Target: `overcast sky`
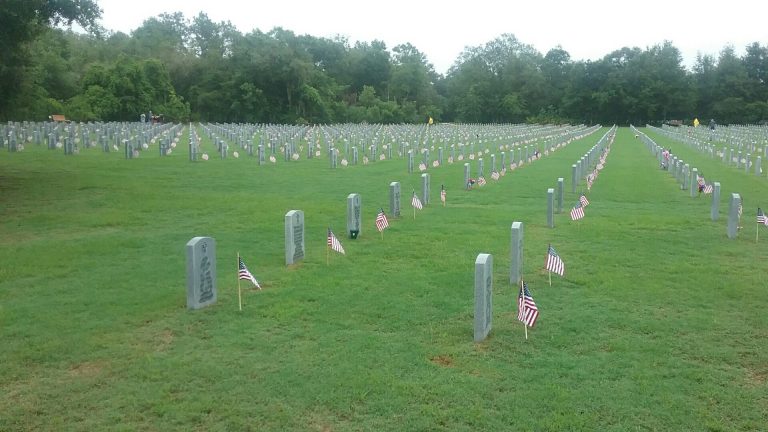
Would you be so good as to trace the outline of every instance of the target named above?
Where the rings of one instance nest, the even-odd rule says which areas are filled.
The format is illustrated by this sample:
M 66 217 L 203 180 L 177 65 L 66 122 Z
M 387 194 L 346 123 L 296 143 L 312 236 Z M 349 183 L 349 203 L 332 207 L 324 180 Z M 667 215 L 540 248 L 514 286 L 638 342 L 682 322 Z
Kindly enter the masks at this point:
M 504 33 L 512 33 L 522 42 L 533 46 L 543 54 L 559 44 L 570 53 L 572 60 L 594 60 L 625 46 L 644 48 L 669 40 L 681 51 L 686 67 L 693 65 L 697 53 L 717 55 L 724 46 L 732 45 L 741 56 L 746 45 L 754 41 L 768 46 L 768 2 L 735 0 L 710 5 L 706 2 L 643 0 L 629 2 L 584 0 L 577 1 L 525 0 L 520 2 L 479 0 L 459 2 L 412 0 L 393 0 L 372 2 L 339 0 L 298 1 L 282 0 L 252 1 L 242 0 L 96 0 L 103 11 L 102 24 L 106 29 L 128 33 L 140 26 L 145 19 L 166 12 L 182 12 L 188 20 L 202 11 L 214 22 L 229 21 L 243 33 L 256 29 L 266 32 L 278 26 L 296 33 L 323 37 L 346 36 L 351 42 L 383 40 L 390 50 L 398 44 L 409 42 L 425 54 L 438 73 L 445 73 L 465 47 L 482 45 Z

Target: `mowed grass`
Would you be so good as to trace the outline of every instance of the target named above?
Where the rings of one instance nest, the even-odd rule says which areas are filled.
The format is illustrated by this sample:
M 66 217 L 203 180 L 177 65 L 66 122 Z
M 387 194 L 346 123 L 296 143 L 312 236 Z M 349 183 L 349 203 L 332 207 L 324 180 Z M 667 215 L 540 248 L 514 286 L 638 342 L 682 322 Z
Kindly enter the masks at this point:
M 628 129 L 620 129 L 606 165 L 590 193 L 585 219 L 576 224 L 566 214 L 578 195 L 571 193 L 570 166 L 608 130 L 604 129 L 480 189 L 463 191 L 463 162 L 431 170 L 432 203 L 414 217 L 409 204 L 410 190 L 419 188 L 420 174 L 408 174 L 405 158 L 331 170 L 326 157 L 260 166 L 249 157 L 190 163 L 183 148 L 162 159 L 151 149 L 133 161 L 92 148 L 71 157 L 30 144 L 22 153 L 0 152 L 0 419 L 0 430 L 254 430 L 340 431 L 615 430 L 765 430 L 768 424 L 768 338 L 767 228 L 756 244 L 754 216 L 758 205 L 768 208 L 767 179 L 741 173 L 675 142 L 673 151 L 723 185 L 720 221 L 709 220 L 710 198 L 690 198 Z M 219 302 L 199 311 L 186 311 L 185 243 L 196 235 L 216 238 Z M 541 314 L 527 341 L 516 317 L 517 288 L 509 284 L 510 224 L 524 222 L 524 273 Z M 494 255 L 494 327 L 486 342 L 473 343 L 474 260 L 479 252 Z M 283 215 L 294 208 L 305 211 L 307 259 L 295 266 L 284 266 Z M 388 184 L 401 181 L 403 217 L 392 221 L 382 240 L 373 224 L 377 209 L 388 208 Z M 727 196 L 733 191 L 745 195 L 744 228 L 736 240 L 726 239 Z M 344 236 L 348 193 L 362 194 L 364 228 L 358 240 Z M 546 227 L 546 190 L 565 177 L 566 201 L 553 230 Z M 238 250 L 265 289 L 244 289 L 244 311 L 238 312 L 236 258 Z M 550 242 L 566 263 L 565 279 L 553 275 L 551 288 L 542 265 Z M 326 265 L 326 228 L 331 225 L 348 253 L 331 255 Z M 448 207 L 439 206 L 440 183 L 447 185 Z

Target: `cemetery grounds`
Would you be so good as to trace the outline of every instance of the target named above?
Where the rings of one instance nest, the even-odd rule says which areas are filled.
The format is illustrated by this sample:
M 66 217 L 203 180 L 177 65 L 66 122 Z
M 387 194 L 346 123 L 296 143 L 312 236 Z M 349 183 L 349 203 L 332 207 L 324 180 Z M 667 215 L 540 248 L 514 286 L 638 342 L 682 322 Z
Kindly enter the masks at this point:
M 432 201 L 413 218 L 409 192 L 419 189 L 420 172 L 408 173 L 405 157 L 330 169 L 327 156 L 262 164 L 245 154 L 221 160 L 200 125 L 194 125 L 211 160 L 189 162 L 187 124 L 172 155 L 160 157 L 155 146 L 128 161 L 122 152 L 83 147 L 73 156 L 29 142 L 22 151 L 0 153 L 0 430 L 295 430 L 299 431 L 658 430 L 765 430 L 768 426 L 768 278 L 768 229 L 755 231 L 755 209 L 768 207 L 767 178 L 739 170 L 654 130 L 640 129 L 722 185 L 720 220 L 711 221 L 709 197 L 690 197 L 628 128 L 619 128 L 604 168 L 588 194 L 590 203 L 581 221 L 571 221 L 567 213 L 585 187 L 570 191 L 571 164 L 592 147 L 608 128 L 576 141 L 481 188 L 465 191 L 462 161 L 430 168 Z M 186 310 L 185 243 L 197 235 L 216 239 L 218 303 L 200 310 Z M 524 276 L 541 314 L 526 338 L 516 315 L 517 287 L 509 283 L 510 226 L 515 220 L 524 222 Z M 479 252 L 493 255 L 493 327 L 486 341 L 473 343 L 474 261 Z M 283 219 L 292 208 L 305 212 L 306 259 L 287 267 L 284 262 Z M 402 213 L 381 236 L 373 224 L 379 208 L 388 209 L 388 184 L 402 182 Z M 745 197 L 743 227 L 736 239 L 726 238 L 727 198 L 734 191 Z M 360 193 L 364 226 L 356 241 L 345 235 L 346 196 Z M 565 177 L 565 210 L 555 215 L 555 228 L 546 227 L 546 190 Z M 264 289 L 243 286 L 243 311 L 238 311 L 237 252 Z M 543 264 L 550 243 L 566 263 L 565 277 L 553 276 L 551 288 Z M 331 226 L 347 253 L 326 255 L 326 232 Z M 447 206 L 440 206 L 439 185 L 446 185 Z

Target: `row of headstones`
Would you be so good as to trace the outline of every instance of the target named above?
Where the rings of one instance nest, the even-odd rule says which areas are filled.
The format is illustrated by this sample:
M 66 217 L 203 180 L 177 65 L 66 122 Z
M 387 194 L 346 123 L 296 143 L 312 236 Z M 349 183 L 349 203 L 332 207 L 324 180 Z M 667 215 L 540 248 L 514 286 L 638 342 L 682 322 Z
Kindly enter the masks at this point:
M 533 154 L 531 151 L 531 146 L 525 146 L 525 159 L 523 156 L 523 148 L 518 148 L 518 157 L 515 159 L 515 148 L 511 149 L 512 160 L 516 163 L 526 160 L 530 160 Z M 562 144 L 569 142 L 574 139 L 579 139 L 592 133 L 599 129 L 601 126 L 594 126 L 582 134 L 573 136 L 569 135 L 568 140 L 555 142 L 548 150 L 551 150 Z M 471 176 L 471 168 L 470 163 L 464 163 L 464 186 L 469 183 Z M 481 157 L 478 161 L 478 177 L 484 177 L 484 162 Z M 593 157 L 593 152 L 604 145 L 602 137 L 597 145 L 584 156 L 589 158 Z M 491 172 L 496 171 L 496 158 L 495 154 L 491 154 Z M 501 167 L 506 167 L 506 153 L 501 151 Z M 409 174 L 413 171 L 412 155 L 409 155 Z M 574 165 L 573 175 L 574 175 L 573 181 L 578 181 L 578 171 L 575 169 L 576 165 Z M 562 193 L 561 191 L 559 208 L 558 212 L 562 212 Z M 561 178 L 558 181 L 558 187 L 562 189 Z M 573 192 L 575 192 L 575 186 L 573 186 Z
M 63 148 L 64 155 L 73 155 L 78 153 L 80 142 L 86 149 L 100 144 L 104 152 L 110 152 L 110 136 L 114 137 L 115 142 L 112 146 L 116 149 L 122 136 L 129 136 L 130 131 L 112 132 L 115 128 L 102 124 L 103 130 L 97 128 L 97 124 L 72 125 L 60 128 L 59 126 L 53 127 L 40 126 L 40 124 L 27 124 L 27 128 L 34 129 L 30 132 L 26 129 L 8 131 L 9 151 L 14 152 L 23 149 L 23 141 L 19 142 L 17 138 L 26 136 L 28 141 L 42 144 L 42 130 L 50 130 L 47 135 L 47 145 L 49 149 Z M 131 158 L 135 155 L 135 151 L 148 147 L 148 143 L 152 142 L 160 134 L 165 134 L 175 126 L 168 125 L 164 127 L 151 128 L 146 126 L 138 126 L 134 129 L 144 129 L 138 134 L 122 140 L 126 147 L 126 157 Z M 166 142 L 160 141 L 160 154 L 164 156 L 171 147 L 169 137 Z M 95 141 L 91 141 L 91 135 L 95 135 Z
M 108 142 L 113 142 L 116 147 L 123 139 L 133 135 L 138 137 L 141 143 L 146 143 L 171 125 L 155 126 L 143 125 L 139 123 L 131 124 L 130 129 L 123 123 L 101 123 L 69 124 L 47 122 L 43 123 L 26 122 L 22 124 L 14 123 L 5 128 L 0 128 L 0 136 L 8 136 L 9 151 L 19 150 L 19 144 L 26 142 L 31 142 L 39 145 L 43 143 L 43 138 L 47 136 L 47 144 L 49 149 L 64 148 L 65 154 L 75 154 L 79 143 L 88 148 L 93 147 L 99 144 L 109 152 Z M 0 146 L 6 141 L 2 139 Z M 91 136 L 96 137 L 93 142 Z
M 762 162 L 763 156 L 758 155 L 753 164 L 752 159 L 752 153 L 743 153 L 741 149 L 737 150 L 732 147 L 723 147 L 720 155 L 722 162 L 730 166 L 734 164 L 737 169 L 744 169 L 746 173 L 753 171 L 755 175 L 762 176 Z M 714 144 L 703 142 L 699 140 L 676 133 L 667 128 L 663 129 L 650 126 L 647 127 L 675 140 L 686 144 L 710 155 L 710 157 L 715 157 L 716 148 Z M 762 152 L 767 159 L 768 157 L 768 145 L 762 148 Z M 761 152 L 761 148 L 753 146 L 751 151 Z
M 759 144 L 768 145 L 768 129 L 764 126 L 747 126 L 739 125 L 719 126 L 714 130 L 707 127 L 694 127 L 690 126 L 672 127 L 665 124 L 662 129 L 678 135 L 688 136 L 703 141 L 715 141 L 738 147 L 738 148 L 746 151 L 755 152 Z
M 400 150 L 398 155 L 407 154 L 410 152 L 409 158 L 409 172 L 413 172 L 414 163 L 411 159 L 416 152 L 422 152 L 422 162 L 429 167 L 431 161 L 429 152 L 430 148 L 417 146 L 413 149 L 408 150 L 409 146 L 407 142 L 400 143 Z M 460 143 L 450 145 L 451 151 L 451 159 L 456 160 L 456 149 L 458 148 L 461 153 L 463 159 L 466 155 L 467 148 L 471 154 L 475 154 L 475 142 L 470 142 L 466 144 Z M 564 140 L 568 140 L 567 136 L 571 136 L 579 133 L 581 129 L 564 132 L 560 131 L 552 135 L 546 135 L 545 138 L 566 136 Z M 515 141 L 511 146 L 522 146 L 522 144 L 532 142 L 533 140 L 528 141 Z M 375 143 L 371 154 L 372 159 L 376 160 Z M 485 146 L 480 146 L 486 153 L 490 151 L 487 142 Z M 349 154 L 349 148 L 347 143 L 345 143 L 345 154 Z M 443 163 L 442 155 L 439 155 L 437 162 L 439 164 Z M 390 152 L 389 157 L 391 160 L 392 154 L 391 152 L 393 144 L 390 144 L 389 148 Z M 499 150 L 510 146 L 499 146 Z M 553 141 L 552 145 L 557 145 Z
M 318 126 L 324 136 L 334 142 L 363 142 L 367 143 L 402 142 L 407 147 L 418 149 L 435 145 L 441 145 L 446 146 L 451 143 L 457 144 L 462 142 L 482 144 L 509 140 L 515 136 L 526 136 L 537 139 L 546 134 L 548 130 L 558 128 L 554 126 L 509 125 L 455 125 L 447 126 L 407 125 L 350 125 L 324 125 Z
M 486 253 L 477 254 L 475 262 L 474 293 L 474 341 L 479 342 L 486 339 L 492 328 L 493 316 L 493 255 Z M 523 266 L 523 222 L 513 222 L 511 226 L 509 282 L 512 286 L 516 286 L 521 282 Z
M 285 259 L 286 265 L 291 265 L 305 258 L 304 235 L 304 212 L 300 210 L 292 210 L 286 213 L 284 222 L 285 226 Z M 361 236 L 363 223 L 362 218 L 362 201 L 360 193 L 352 193 L 347 196 L 347 207 L 346 232 L 352 240 Z M 389 187 L 389 216 L 398 219 L 401 215 L 401 187 L 400 182 L 390 182 Z M 420 198 L 423 205 L 428 205 L 430 201 L 430 175 L 425 172 L 422 176 Z
M 723 151 L 724 162 L 731 164 L 734 160 L 732 150 L 741 151 L 744 155 L 749 153 L 756 154 L 763 153 L 763 157 L 768 157 L 768 137 L 755 134 L 746 133 L 736 138 L 719 141 L 728 144 L 724 149 L 731 148 L 731 157 L 725 160 L 725 151 Z M 700 150 L 708 150 L 714 156 L 714 144 L 708 143 L 704 131 L 698 130 L 699 128 L 681 128 L 676 129 L 669 127 L 657 128 L 650 126 L 649 127 L 669 137 L 696 147 Z M 739 157 L 739 163 L 743 157 Z
M 249 156 L 254 154 L 254 148 L 252 143 L 245 141 L 242 134 L 237 135 L 237 133 L 218 125 L 202 125 L 209 137 L 217 145 L 217 150 L 224 159 L 226 156 L 226 151 L 228 147 L 224 144 L 225 139 L 218 137 L 214 130 L 224 131 L 229 137 L 238 136 L 240 137 L 237 145 L 244 149 L 247 149 Z M 574 128 L 564 128 L 555 130 L 555 132 L 548 135 L 543 135 L 547 139 L 557 139 L 566 140 L 581 133 L 585 127 L 580 127 Z M 298 138 L 294 136 L 291 141 L 284 140 L 281 146 L 284 150 L 285 160 L 297 159 L 297 154 L 296 147 L 299 143 Z M 334 169 L 338 164 L 338 154 L 334 162 L 334 156 L 330 153 L 334 148 L 337 152 L 340 150 L 333 141 L 328 141 L 326 144 L 331 165 Z M 379 145 L 375 143 L 369 146 L 370 156 L 369 160 L 373 161 L 386 158 L 379 155 L 378 150 Z M 313 146 L 308 141 L 307 148 L 307 158 L 309 159 L 319 154 L 314 154 Z M 345 137 L 344 142 L 344 154 L 350 156 L 350 142 Z M 271 139 L 268 147 L 274 156 L 276 152 L 276 142 Z M 353 145 L 351 158 L 354 165 L 357 163 L 357 158 L 354 153 L 358 152 L 357 147 Z M 388 153 L 388 158 L 392 160 L 394 143 L 390 143 L 387 147 Z M 398 155 L 402 155 L 408 147 L 408 143 L 401 143 Z M 459 144 L 463 156 L 464 155 L 466 146 Z M 474 152 L 474 142 L 469 145 L 471 152 Z M 544 145 L 556 146 L 556 142 Z M 455 150 L 452 156 L 455 159 Z M 424 163 L 430 163 L 426 159 Z M 543 136 L 540 133 L 536 136 Z M 456 146 L 452 144 L 452 149 Z M 260 161 L 264 160 L 260 156 Z M 420 151 L 428 150 L 425 148 Z M 315 146 L 319 147 L 319 143 Z M 438 163 L 442 163 L 441 159 Z
M 582 179 L 586 178 L 587 174 L 593 171 L 601 154 L 612 141 L 615 136 L 617 126 L 613 125 L 598 141 L 590 150 L 578 159 L 575 163 L 571 165 L 571 193 L 576 193 L 578 187 L 581 183 Z
M 200 309 L 216 303 L 218 297 L 217 293 L 216 240 L 210 237 L 194 237 L 186 245 L 187 295 L 187 309 Z M 475 260 L 474 291 L 474 341 L 479 342 L 486 339 L 492 328 L 493 314 L 493 258 L 491 254 L 480 253 Z M 513 222 L 511 226 L 510 249 L 510 265 L 509 276 L 510 284 L 514 286 L 521 282 L 523 267 L 523 222 Z M 291 257 L 291 263 L 303 258 L 304 219 L 302 211 L 292 210 L 286 214 L 286 239 L 290 238 L 295 242 Z M 286 262 L 290 251 L 286 248 Z
M 669 173 L 677 180 L 680 185 L 682 190 L 690 190 L 690 196 L 693 197 L 697 196 L 698 190 L 698 168 L 691 168 L 676 156 L 670 154 Z M 727 227 L 727 234 L 728 238 L 733 239 L 737 237 L 740 217 L 739 209 L 741 206 L 742 197 L 737 193 L 732 193 L 729 202 L 729 209 Z M 648 149 L 661 163 L 664 157 L 663 155 L 664 149 L 653 141 L 650 137 L 633 127 L 632 128 L 634 133 L 639 136 L 646 145 Z M 721 186 L 720 182 L 713 182 L 711 209 L 710 216 L 712 221 L 717 221 L 719 218 L 719 206 L 720 202 Z
M 148 142 L 143 142 L 135 136 L 128 139 L 123 140 L 124 151 L 126 159 L 132 159 L 138 157 L 140 151 L 148 149 L 152 142 L 157 142 L 160 157 L 172 154 L 172 148 L 175 148 L 183 132 L 183 127 L 179 123 L 159 132 L 159 136 L 155 136 Z M 109 153 L 108 145 L 104 145 L 104 151 Z
M 615 136 L 616 126 L 614 125 L 585 155 L 581 157 L 577 163 L 572 165 L 572 193 L 576 193 L 576 187 L 577 183 L 581 178 L 582 168 L 585 172 L 590 171 L 590 167 L 593 169 L 599 157 L 612 142 Z M 554 217 L 555 211 L 559 214 L 563 212 L 564 182 L 564 178 L 557 178 L 557 194 L 554 188 L 547 188 L 547 225 L 550 229 L 555 227 Z

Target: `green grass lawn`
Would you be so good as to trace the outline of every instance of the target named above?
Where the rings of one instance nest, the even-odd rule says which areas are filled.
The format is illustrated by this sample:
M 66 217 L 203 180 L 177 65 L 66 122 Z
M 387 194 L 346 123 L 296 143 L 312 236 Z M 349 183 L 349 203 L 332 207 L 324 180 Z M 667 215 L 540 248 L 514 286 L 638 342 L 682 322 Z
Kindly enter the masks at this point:
M 768 207 L 767 180 L 731 168 L 679 143 L 672 143 L 676 154 L 722 185 L 721 220 L 710 221 L 710 198 L 690 198 L 628 128 L 620 129 L 604 169 L 593 186 L 583 221 L 571 222 L 567 211 L 578 197 L 570 192 L 570 166 L 600 139 L 606 128 L 480 189 L 463 191 L 463 162 L 431 170 L 432 203 L 413 219 L 409 191 L 419 188 L 420 174 L 408 174 L 405 158 L 330 170 L 327 157 L 259 166 L 254 158 L 219 160 L 208 141 L 209 162 L 190 163 L 184 148 L 162 159 L 151 149 L 132 161 L 94 147 L 71 157 L 30 144 L 21 153 L 0 153 L 0 430 L 181 430 L 325 431 L 632 430 L 766 430 L 768 426 L 768 281 L 768 228 L 755 243 L 756 206 Z M 198 311 L 186 310 L 185 244 L 196 235 L 217 239 L 218 304 Z M 524 273 L 541 314 L 527 341 L 516 317 L 517 288 L 509 284 L 510 225 L 515 221 L 524 222 Z M 473 343 L 474 260 L 480 252 L 494 255 L 494 322 L 488 340 Z M 284 214 L 294 208 L 305 212 L 306 259 L 293 267 L 284 266 Z M 378 207 L 388 208 L 388 184 L 401 181 L 403 218 L 392 220 L 382 239 L 373 225 Z M 546 192 L 560 176 L 565 178 L 566 205 L 553 230 L 546 227 Z M 726 239 L 727 195 L 739 191 L 745 198 L 743 229 L 736 240 Z M 364 228 L 358 240 L 345 237 L 347 194 L 362 195 Z M 238 312 L 236 258 L 238 251 L 265 289 L 244 291 L 244 311 Z M 565 278 L 553 276 L 550 288 L 543 265 L 549 242 L 566 262 Z M 330 224 L 343 243 L 347 255 L 333 254 L 326 265 L 326 229 Z M 439 207 L 440 184 L 447 186 L 448 207 Z M 671 145 L 667 138 L 648 132 L 661 146 Z

